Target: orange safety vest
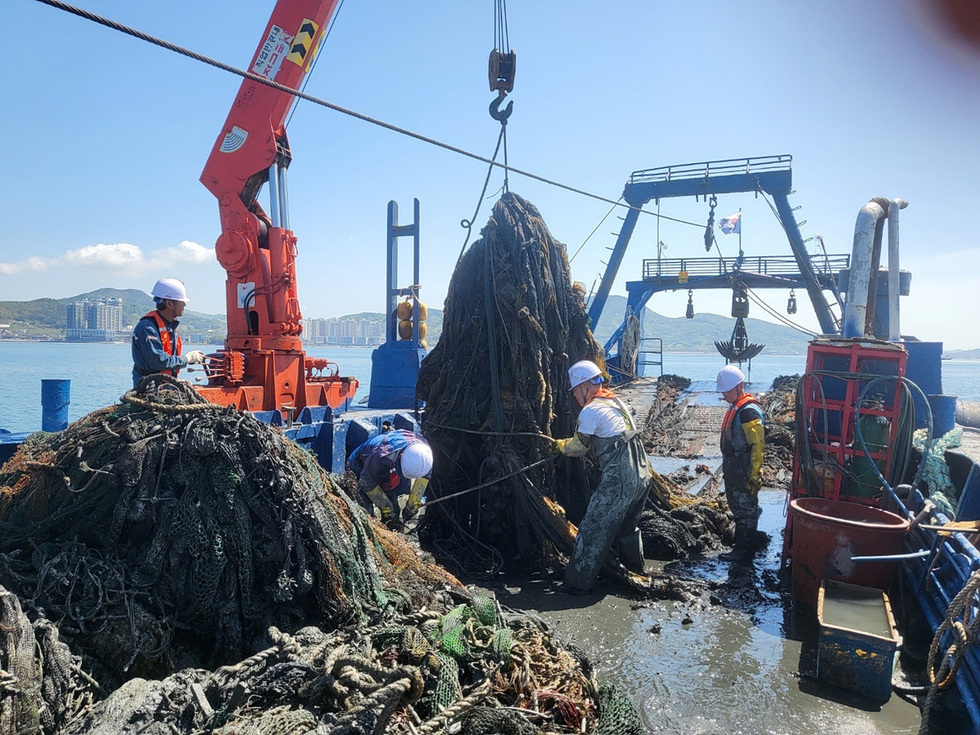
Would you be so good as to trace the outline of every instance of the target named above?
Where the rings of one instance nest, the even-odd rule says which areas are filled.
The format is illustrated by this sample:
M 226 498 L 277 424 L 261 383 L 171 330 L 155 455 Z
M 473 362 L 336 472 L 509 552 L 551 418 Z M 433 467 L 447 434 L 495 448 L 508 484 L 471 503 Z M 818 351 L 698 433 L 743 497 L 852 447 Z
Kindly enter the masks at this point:
M 141 317 L 144 319 L 153 319 L 157 325 L 162 347 L 165 353 L 175 356 L 181 354 L 182 346 L 182 341 L 180 336 L 175 334 L 175 345 L 171 341 L 171 331 L 167 326 L 166 322 L 160 315 L 158 311 L 152 311 Z M 175 368 L 174 370 L 165 372 L 170 372 L 175 378 L 180 370 Z M 177 351 L 173 350 L 174 345 Z
M 731 425 L 735 417 L 746 404 L 753 403 L 759 404 L 752 394 L 744 393 L 734 405 L 729 408 L 724 417 L 722 428 L 722 437 L 726 438 L 730 441 L 731 433 Z

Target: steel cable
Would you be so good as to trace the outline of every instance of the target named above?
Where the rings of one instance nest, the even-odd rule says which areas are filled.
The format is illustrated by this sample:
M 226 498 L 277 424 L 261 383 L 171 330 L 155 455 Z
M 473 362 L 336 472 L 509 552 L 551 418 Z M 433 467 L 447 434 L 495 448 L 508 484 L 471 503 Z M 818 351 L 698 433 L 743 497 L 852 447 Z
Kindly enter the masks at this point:
M 57 0 L 35 0 L 41 3 L 70 13 L 219 69 L 351 117 L 472 159 L 561 189 L 616 206 L 630 208 L 630 205 L 505 164 L 500 163 L 486 157 L 335 104 L 230 65 L 150 35 L 99 15 Z M 699 224 L 641 209 L 641 213 L 683 224 L 700 227 Z

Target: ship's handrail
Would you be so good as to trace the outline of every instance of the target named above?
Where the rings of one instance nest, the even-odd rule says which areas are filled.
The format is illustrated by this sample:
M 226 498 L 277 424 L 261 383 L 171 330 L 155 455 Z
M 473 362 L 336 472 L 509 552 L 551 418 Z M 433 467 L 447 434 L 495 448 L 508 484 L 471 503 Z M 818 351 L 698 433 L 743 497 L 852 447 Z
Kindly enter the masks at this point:
M 901 567 L 919 602 L 922 611 L 934 634 L 945 620 L 950 603 L 962 591 L 972 574 L 980 572 L 980 554 L 966 533 L 958 532 L 942 535 L 931 529 L 924 529 L 917 526 L 909 531 L 905 544 L 905 550 L 931 549 L 929 556 L 902 561 Z M 962 654 L 955 682 L 975 728 L 980 726 L 980 651 L 975 647 L 969 647 Z M 917 489 L 903 503 L 908 512 L 916 514 L 924 509 L 926 500 Z M 949 518 L 939 510 L 932 510 L 928 525 L 941 526 L 950 522 Z M 939 651 L 945 651 L 957 641 L 948 631 L 940 642 Z M 980 604 L 975 594 L 970 603 L 973 616 L 977 615 Z M 886 509 L 901 511 L 886 503 Z
M 798 275 L 801 271 L 793 255 L 785 256 L 759 256 L 743 257 L 740 262 L 737 257 L 707 258 L 703 257 L 697 258 L 644 259 L 643 264 L 643 281 L 654 281 L 660 278 L 674 278 L 685 272 L 690 276 L 722 275 L 734 272 L 737 268 L 743 271 L 769 275 Z M 814 270 L 816 274 L 831 276 L 843 269 L 849 268 L 850 255 L 829 255 L 813 259 Z
M 735 174 L 744 174 L 790 170 L 792 166 L 792 155 L 783 155 L 741 158 L 673 165 L 632 172 L 627 184 L 650 183 L 654 182 L 699 179 Z

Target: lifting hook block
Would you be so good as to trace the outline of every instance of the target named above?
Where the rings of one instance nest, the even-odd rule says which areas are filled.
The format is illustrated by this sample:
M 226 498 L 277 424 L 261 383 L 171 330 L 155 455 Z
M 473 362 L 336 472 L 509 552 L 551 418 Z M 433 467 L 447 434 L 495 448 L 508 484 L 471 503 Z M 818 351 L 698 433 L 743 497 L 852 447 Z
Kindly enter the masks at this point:
M 498 121 L 503 125 L 507 125 L 507 120 L 513 112 L 513 101 L 509 101 L 505 109 L 501 112 L 500 107 L 504 99 L 504 96 L 500 95 L 489 104 L 489 113 L 492 118 Z

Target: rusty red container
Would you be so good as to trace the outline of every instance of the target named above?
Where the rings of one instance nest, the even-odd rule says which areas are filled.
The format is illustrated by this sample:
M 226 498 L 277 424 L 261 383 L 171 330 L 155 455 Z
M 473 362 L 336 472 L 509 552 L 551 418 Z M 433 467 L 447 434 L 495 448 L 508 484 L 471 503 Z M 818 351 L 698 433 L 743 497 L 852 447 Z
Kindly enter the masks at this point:
M 883 556 L 899 554 L 910 522 L 896 514 L 866 505 L 822 498 L 799 498 L 791 501 L 792 525 L 791 569 L 792 575 L 792 596 L 794 608 L 815 615 L 820 587 L 823 580 L 837 580 L 888 591 L 897 561 L 855 562 L 850 559 L 857 556 Z

